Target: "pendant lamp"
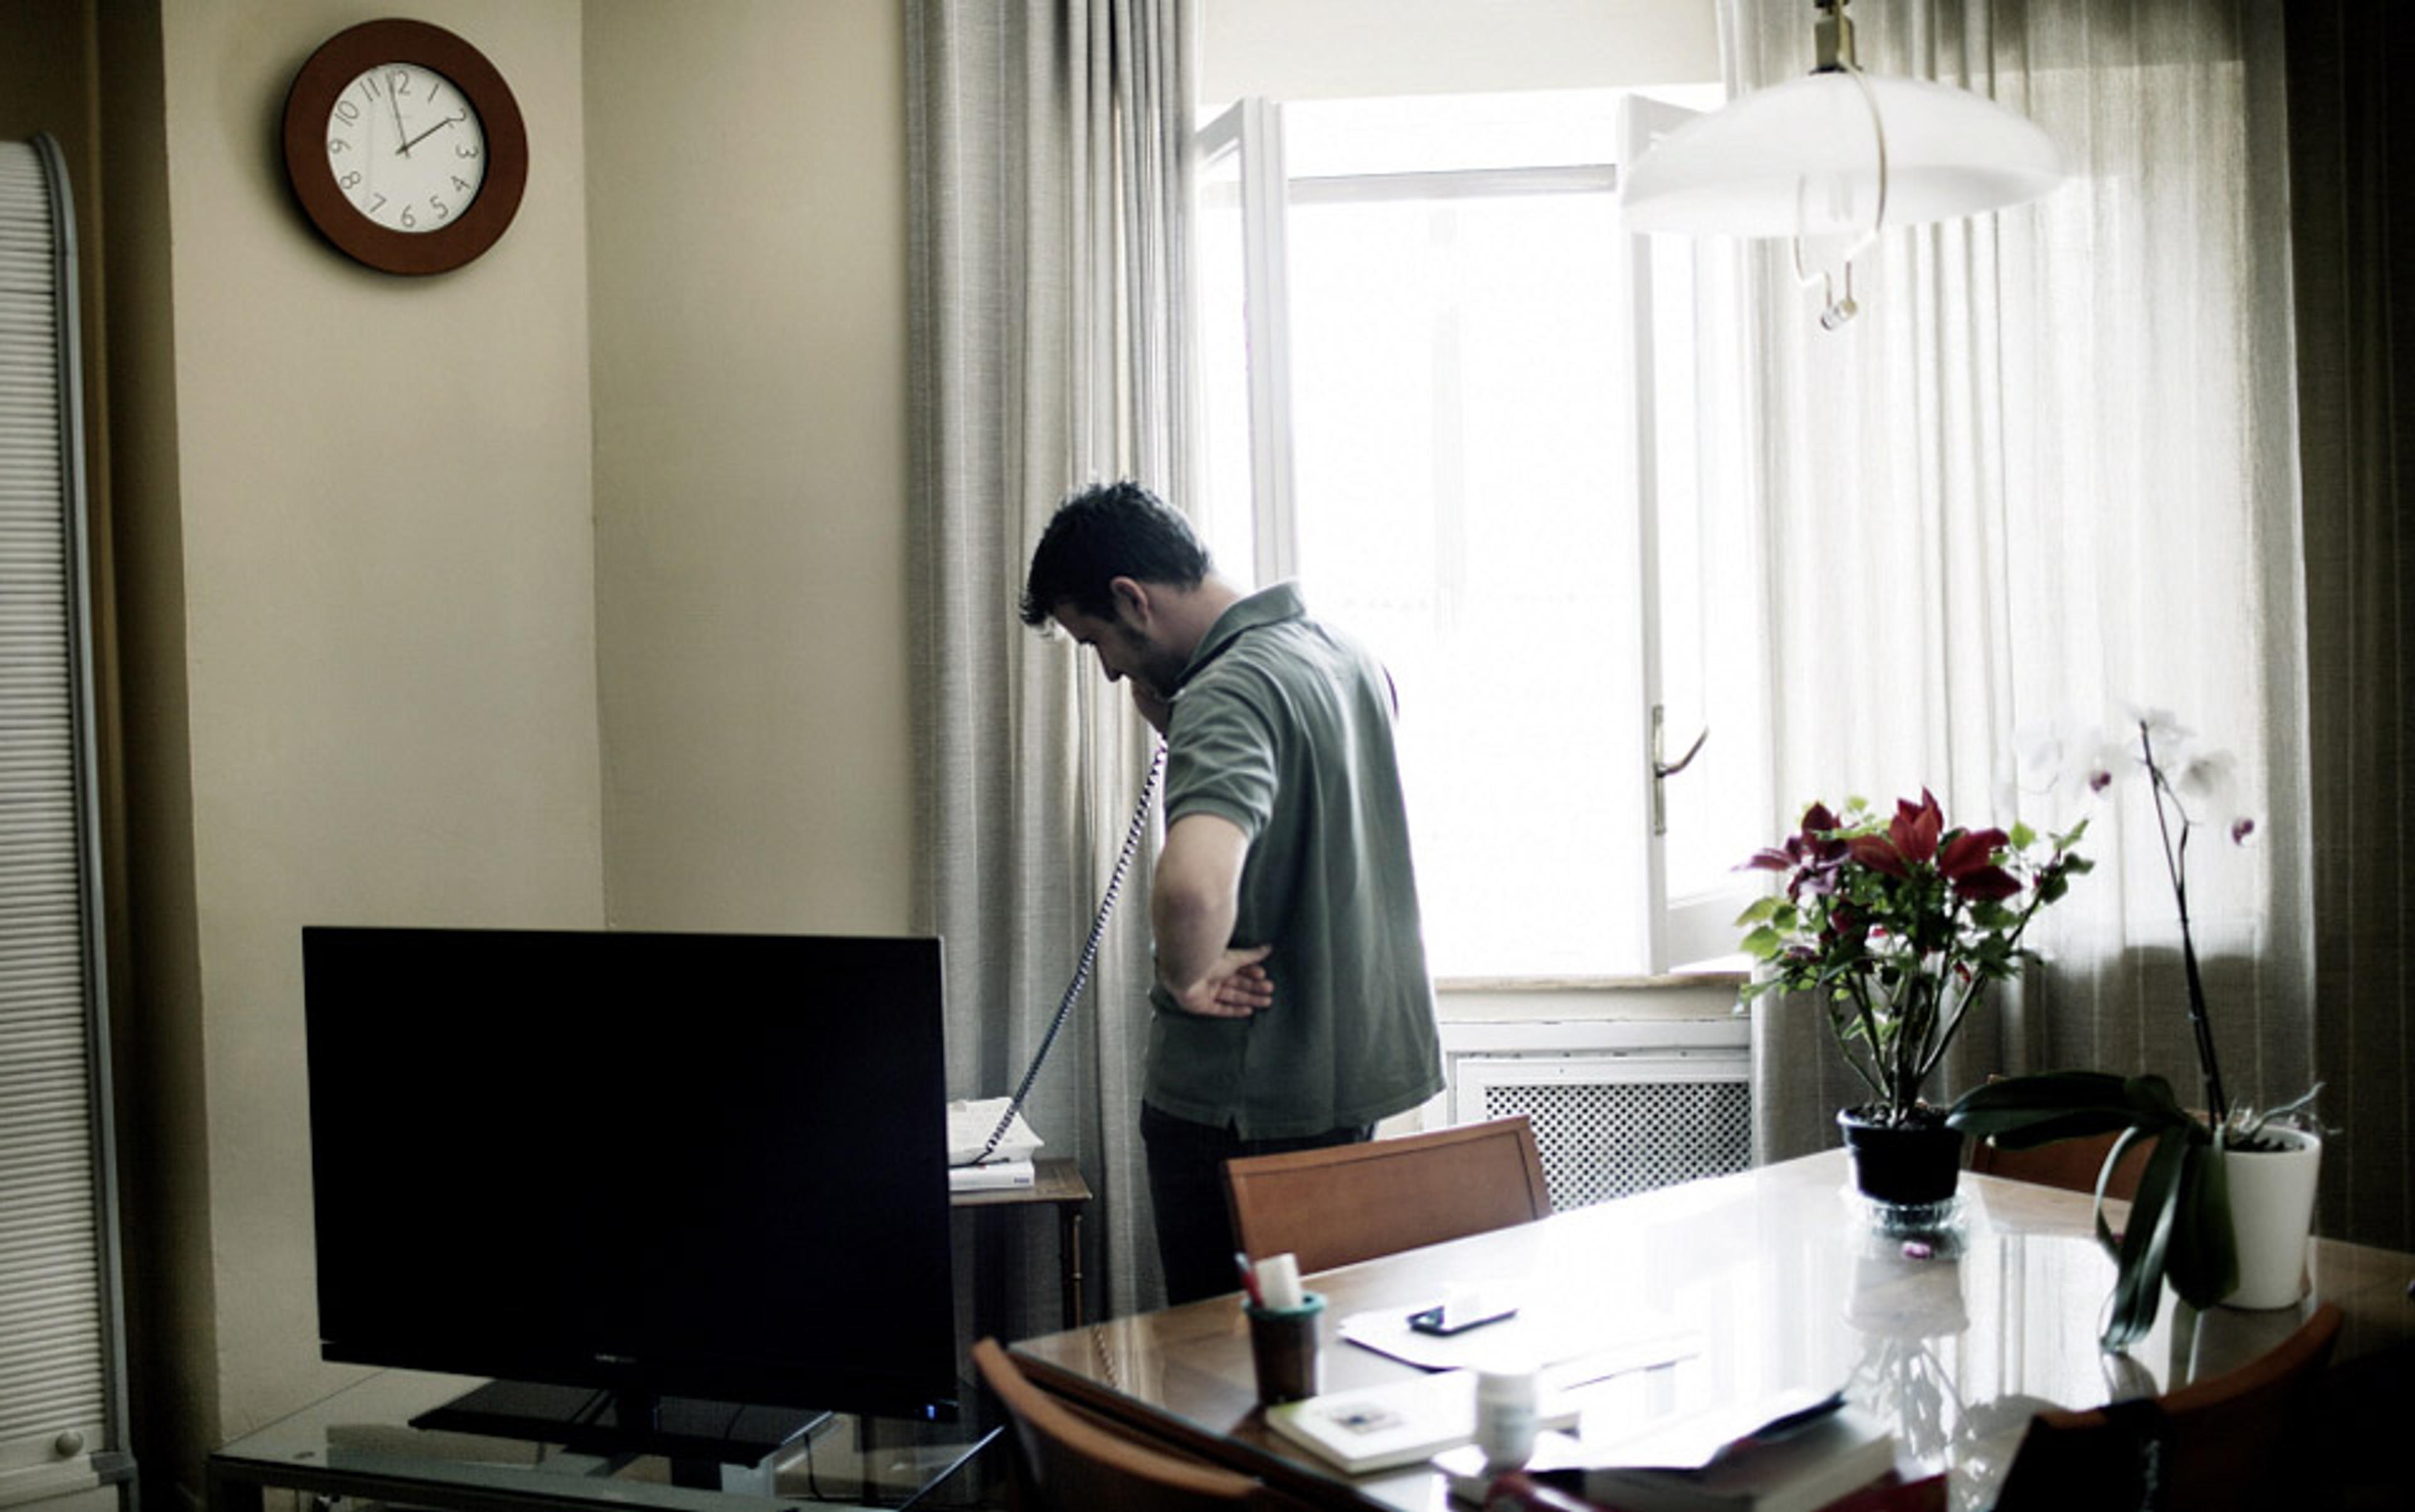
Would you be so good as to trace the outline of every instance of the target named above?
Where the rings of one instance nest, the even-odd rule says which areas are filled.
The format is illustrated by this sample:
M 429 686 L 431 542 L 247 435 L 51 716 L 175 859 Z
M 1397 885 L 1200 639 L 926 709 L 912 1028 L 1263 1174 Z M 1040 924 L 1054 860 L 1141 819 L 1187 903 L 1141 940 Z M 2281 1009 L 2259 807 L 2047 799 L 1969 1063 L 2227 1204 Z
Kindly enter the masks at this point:
M 1852 316 L 1852 261 L 1887 229 L 1986 213 L 2040 197 L 2063 176 L 2054 143 L 2035 124 L 1985 97 L 1938 82 L 1866 73 L 1855 65 L 1847 0 L 1814 0 L 1816 65 L 1811 74 L 1754 92 L 1671 133 L 1641 157 L 1624 176 L 1621 201 L 1627 227 L 1636 232 L 1792 238 L 1798 277 L 1826 285 L 1822 324 L 1833 329 Z M 1842 292 L 1831 274 L 1806 270 L 1806 242 L 1842 240 Z

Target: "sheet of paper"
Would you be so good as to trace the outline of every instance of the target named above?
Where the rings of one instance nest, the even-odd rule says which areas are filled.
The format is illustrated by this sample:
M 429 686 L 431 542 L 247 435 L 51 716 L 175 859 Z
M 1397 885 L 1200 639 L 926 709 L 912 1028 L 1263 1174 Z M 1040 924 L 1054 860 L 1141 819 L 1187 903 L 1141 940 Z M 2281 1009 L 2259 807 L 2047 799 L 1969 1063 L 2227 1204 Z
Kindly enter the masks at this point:
M 962 1165 L 977 1158 L 1011 1105 L 1012 1099 L 1002 1098 L 974 1100 L 956 1100 L 950 1102 L 947 1111 L 947 1141 L 950 1165 Z M 994 1162 L 1031 1159 L 1043 1143 L 1018 1110 L 988 1160 Z
M 1603 1307 L 1521 1306 L 1515 1315 L 1447 1337 L 1416 1332 L 1407 1320 L 1432 1304 L 1425 1302 L 1407 1307 L 1354 1313 L 1340 1320 L 1339 1336 L 1358 1346 L 1428 1370 L 1506 1368 L 1538 1370 L 1545 1391 L 1568 1389 L 1625 1371 L 1668 1364 L 1701 1353 L 1702 1336 L 1681 1329 L 1660 1315 Z

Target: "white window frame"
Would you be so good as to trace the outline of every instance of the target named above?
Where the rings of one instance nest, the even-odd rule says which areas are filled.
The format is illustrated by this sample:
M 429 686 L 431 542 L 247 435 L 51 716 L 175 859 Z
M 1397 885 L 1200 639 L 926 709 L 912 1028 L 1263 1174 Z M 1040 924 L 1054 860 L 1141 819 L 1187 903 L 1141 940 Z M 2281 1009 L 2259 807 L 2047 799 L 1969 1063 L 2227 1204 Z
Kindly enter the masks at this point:
M 1241 201 L 1253 570 L 1260 584 L 1297 576 L 1297 508 L 1292 435 L 1287 217 L 1289 204 L 1519 194 L 1616 192 L 1616 164 L 1288 177 L 1280 103 L 1254 96 L 1239 100 L 1204 126 L 1195 138 L 1203 169 L 1238 154 Z M 1656 444 L 1651 259 L 1637 254 L 1637 237 L 1624 235 L 1607 276 L 1621 280 L 1629 310 L 1627 355 L 1636 403 L 1627 421 L 1633 459 L 1640 580 L 1626 585 L 1640 617 L 1643 700 L 1635 725 L 1641 735 L 1631 771 L 1643 789 L 1646 973 L 1657 978 L 1681 966 L 1739 967 L 1732 920 L 1754 892 L 1748 881 L 1693 896 L 1671 897 L 1666 846 L 1665 785 L 1695 734 L 1664 729 L 1659 535 L 1660 487 Z M 1630 94 L 1621 105 L 1618 138 L 1622 162 L 1697 112 L 1663 101 Z

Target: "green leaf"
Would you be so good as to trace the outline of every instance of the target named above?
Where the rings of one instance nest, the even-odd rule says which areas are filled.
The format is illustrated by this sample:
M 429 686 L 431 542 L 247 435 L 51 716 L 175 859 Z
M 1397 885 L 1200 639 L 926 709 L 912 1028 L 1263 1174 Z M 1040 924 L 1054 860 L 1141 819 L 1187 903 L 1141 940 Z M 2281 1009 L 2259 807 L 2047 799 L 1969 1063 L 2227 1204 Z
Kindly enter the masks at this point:
M 2152 1074 L 2127 1079 L 2106 1071 L 2067 1070 L 2033 1074 L 1986 1083 L 1966 1092 L 1948 1112 L 1948 1124 L 1976 1137 L 1990 1138 L 2000 1148 L 2027 1149 L 2062 1139 L 2133 1128 L 2154 1133 L 2196 1128 L 2195 1120 L 2180 1106 L 2166 1079 Z
M 2166 1270 L 2175 1293 L 2191 1305 L 2202 1309 L 2214 1306 L 2237 1285 L 2237 1262 L 2227 1191 L 2225 1160 L 2210 1143 L 2193 1143 L 2178 1197 L 2179 1208 Z
M 2157 1138 L 2134 1199 L 2117 1259 L 2117 1275 L 2109 1319 L 2099 1340 L 2107 1351 L 2120 1351 L 2149 1333 L 2158 1313 L 2171 1236 L 2178 1212 L 2178 1199 L 2193 1143 L 2168 1133 Z M 2101 1214 L 2098 1220 L 2100 1238 L 2108 1235 Z
M 2070 1112 L 1984 1115 L 1948 1121 L 1976 1137 L 1986 1137 L 1996 1147 L 2008 1150 L 2028 1150 L 2068 1139 L 2117 1132 L 2136 1126 L 2125 1109 L 2108 1108 Z M 2002 1119 L 1999 1127 L 1988 1127 Z
M 1782 936 L 1776 930 L 1764 924 L 1750 931 L 1740 942 L 1740 950 L 1762 961 L 1769 961 L 1778 953 L 1783 944 Z
M 1948 1115 L 1959 1127 L 1972 1127 L 1959 1121 L 1967 1115 L 2009 1112 L 2130 1106 L 2126 1079 L 2112 1073 L 2093 1070 L 2058 1070 L 1989 1081 L 1969 1090 L 1958 1099 Z
M 2035 831 L 2024 822 L 2016 821 L 2007 832 L 2010 845 L 2015 850 L 2027 850 L 2037 838 Z
M 1772 894 L 1756 899 L 1740 913 L 1733 921 L 1736 927 L 1765 921 L 1772 916 L 1782 901 L 1778 895 Z

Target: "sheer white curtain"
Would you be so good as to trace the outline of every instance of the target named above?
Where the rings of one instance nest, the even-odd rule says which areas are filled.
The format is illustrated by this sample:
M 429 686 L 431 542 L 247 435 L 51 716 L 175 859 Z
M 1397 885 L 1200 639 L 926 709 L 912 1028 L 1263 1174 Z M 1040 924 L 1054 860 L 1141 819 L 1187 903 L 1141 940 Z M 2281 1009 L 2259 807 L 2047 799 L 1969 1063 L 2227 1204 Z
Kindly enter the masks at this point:
M 2164 709 L 2237 758 L 2239 801 L 2264 822 L 2255 849 L 2205 834 L 2192 846 L 2191 896 L 2232 1100 L 2267 1103 L 2301 1092 L 2313 1075 L 2304 658 L 2279 0 L 1858 0 L 1852 10 L 1865 68 L 1942 80 L 1989 95 L 2041 124 L 2062 147 L 2072 180 L 2041 202 L 1984 218 L 1890 232 L 1856 279 L 1861 316 L 1838 333 L 1821 331 L 1782 245 L 1752 252 L 1762 584 L 1772 621 L 1773 795 L 1789 814 L 1812 796 L 1938 794 L 1952 822 L 2092 823 L 2083 850 L 2099 863 L 2032 935 L 2053 966 L 1973 1029 L 1962 1073 L 2054 1064 L 2161 1071 L 2192 1099 L 2198 1085 L 2177 956 L 2177 922 L 2141 781 L 2128 777 L 2098 801 L 2015 781 L 2024 735 L 2118 721 L 2125 705 Z M 1827 1115 L 1855 1098 L 1806 1007 L 1766 1001 L 1756 1025 L 1762 1153 L 1776 1157 L 1831 1142 Z M 1722 51 L 1732 90 L 1772 82 L 1809 68 L 1809 6 L 1721 0 Z
M 1195 36 L 1192 0 L 918 0 L 908 8 L 911 244 L 912 561 L 922 899 L 947 951 L 951 1095 L 1006 1096 L 1047 1029 L 1140 788 L 1152 741 L 1128 704 L 1061 640 L 1052 643 L 1018 623 L 1017 602 L 1028 556 L 1058 499 L 1088 482 L 1132 475 L 1178 500 L 1188 480 L 1184 240 Z M 1131 1311 L 1160 1290 L 1136 1131 L 1138 1070 L 1148 978 L 1146 849 L 1085 996 L 1038 1082 L 1028 1112 L 1051 1156 L 1075 1158 L 1093 1190 L 1090 1310 Z M 1055 1235 L 1029 1224 L 993 1226 L 966 1256 L 984 1326 L 1029 1333 L 1057 1326 Z

